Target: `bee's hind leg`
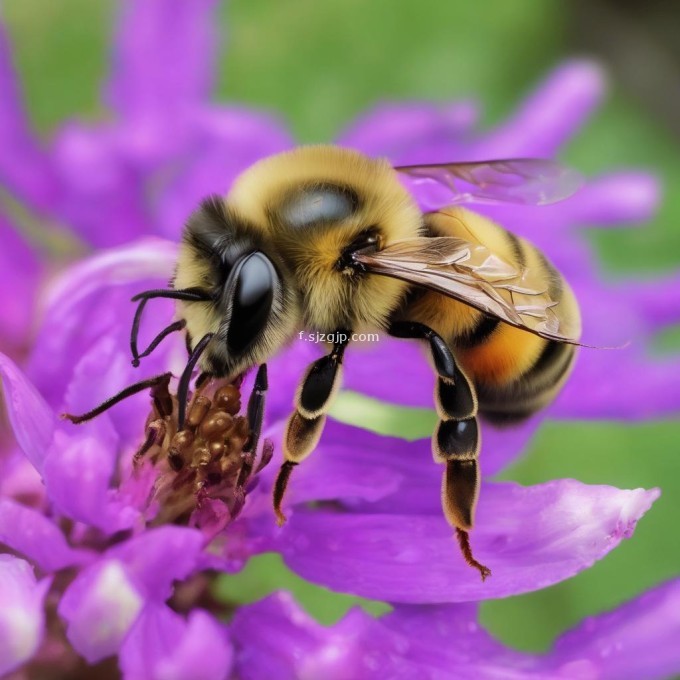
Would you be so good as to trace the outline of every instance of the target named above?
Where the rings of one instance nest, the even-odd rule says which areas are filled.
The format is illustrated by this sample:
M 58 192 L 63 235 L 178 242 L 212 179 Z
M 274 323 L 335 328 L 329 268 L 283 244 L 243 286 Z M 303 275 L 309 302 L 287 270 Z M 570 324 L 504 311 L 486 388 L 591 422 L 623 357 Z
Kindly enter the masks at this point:
M 490 575 L 490 570 L 475 560 L 470 547 L 468 533 L 473 527 L 475 507 L 479 493 L 480 476 L 477 459 L 480 447 L 480 437 L 477 416 L 477 398 L 471 382 L 458 366 L 448 345 L 435 331 L 420 323 L 405 321 L 392 323 L 388 334 L 399 338 L 427 340 L 438 377 L 435 392 L 435 404 L 440 419 L 432 439 L 432 448 L 435 461 L 446 464 L 442 488 L 442 504 L 444 513 L 448 521 L 455 530 L 462 552 L 468 564 L 479 571 L 483 579 Z
M 334 344 L 331 353 L 313 362 L 306 371 L 296 395 L 295 401 L 296 409 L 288 421 L 283 441 L 284 462 L 279 471 L 274 487 L 273 502 L 278 524 L 282 525 L 286 520 L 281 508 L 288 481 L 294 467 L 309 455 L 317 445 L 324 427 L 327 412 L 341 381 L 341 366 L 345 349 L 351 337 L 351 332 L 340 330 L 333 335 L 338 339 Z

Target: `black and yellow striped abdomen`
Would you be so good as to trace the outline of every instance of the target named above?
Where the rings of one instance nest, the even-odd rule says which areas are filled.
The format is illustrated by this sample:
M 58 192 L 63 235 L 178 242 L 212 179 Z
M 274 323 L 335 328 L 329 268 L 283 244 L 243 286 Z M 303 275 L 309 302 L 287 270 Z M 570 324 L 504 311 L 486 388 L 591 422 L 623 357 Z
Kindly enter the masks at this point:
M 426 324 L 449 342 L 461 367 L 473 382 L 479 402 L 479 410 L 486 418 L 499 423 L 509 423 L 526 418 L 552 401 L 569 374 L 575 358 L 576 346 L 545 339 L 527 331 L 506 324 L 469 306 L 440 294 L 430 291 L 413 296 L 402 313 L 405 318 Z M 480 243 L 509 263 L 530 270 L 544 281 L 552 299 L 559 303 L 555 308 L 560 317 L 568 318 L 578 325 L 579 311 L 574 295 L 565 280 L 541 252 L 526 240 L 519 238 L 481 215 L 457 207 L 425 215 L 426 228 L 434 236 L 454 236 L 470 242 Z

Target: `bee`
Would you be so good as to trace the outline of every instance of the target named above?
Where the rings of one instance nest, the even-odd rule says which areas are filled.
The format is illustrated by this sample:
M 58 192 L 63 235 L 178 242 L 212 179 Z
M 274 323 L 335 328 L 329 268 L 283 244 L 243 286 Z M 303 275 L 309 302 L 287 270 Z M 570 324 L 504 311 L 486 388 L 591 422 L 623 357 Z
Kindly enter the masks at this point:
M 480 416 L 502 425 L 521 421 L 551 403 L 572 370 L 581 331 L 579 308 L 568 283 L 540 250 L 487 218 L 460 206 L 468 202 L 543 204 L 561 200 L 578 189 L 579 176 L 549 160 L 529 159 L 394 167 L 346 148 L 309 145 L 263 159 L 241 173 L 226 196 L 206 197 L 184 227 L 172 288 L 140 292 L 131 337 L 133 363 L 138 364 L 169 332 L 185 330 L 189 359 L 178 385 L 179 430 L 183 427 L 193 371 L 200 368 L 197 384 L 212 378 L 235 378 L 258 366 L 247 414 L 253 431 L 248 447 L 255 451 L 262 423 L 267 382 L 266 362 L 294 339 L 301 329 L 331 334 L 336 340 L 328 354 L 310 364 L 302 377 L 283 439 L 283 462 L 274 486 L 274 507 L 279 523 L 286 521 L 281 507 L 291 471 L 313 451 L 321 436 L 327 412 L 340 385 L 343 355 L 353 333 L 373 330 L 426 345 L 437 377 L 434 401 L 439 420 L 431 441 L 434 461 L 444 464 L 442 506 L 446 518 L 455 531 L 465 559 L 485 577 L 491 572 L 474 559 L 469 542 L 479 490 Z M 137 332 L 146 303 L 157 296 L 177 299 L 177 321 L 161 331 L 144 353 L 137 351 Z M 443 193 L 444 207 L 427 213 L 420 210 L 406 184 Z M 76 417 L 78 422 L 92 417 L 122 398 L 152 384 L 143 380 L 89 413 Z

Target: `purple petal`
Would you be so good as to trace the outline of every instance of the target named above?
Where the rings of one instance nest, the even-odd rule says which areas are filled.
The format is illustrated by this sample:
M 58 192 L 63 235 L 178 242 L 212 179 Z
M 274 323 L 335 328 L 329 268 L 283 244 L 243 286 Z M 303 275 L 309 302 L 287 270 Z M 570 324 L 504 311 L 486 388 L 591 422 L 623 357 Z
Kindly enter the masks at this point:
M 583 350 L 578 360 L 577 368 L 549 413 L 555 417 L 571 419 L 577 418 L 592 419 L 637 420 L 676 415 L 680 409 L 680 359 L 654 360 L 645 356 L 635 348 L 612 350 Z
M 508 429 L 498 429 L 488 423 L 482 421 L 481 435 L 482 439 L 482 447 L 480 455 L 480 463 L 482 474 L 486 477 L 497 474 L 526 452 L 529 445 L 543 420 L 543 416 L 537 415 L 520 424 Z
M 35 654 L 43 638 L 45 623 L 43 609 L 43 601 L 50 584 L 49 580 L 37 583 L 30 564 L 22 560 L 9 555 L 0 555 L 0 630 L 0 675 L 3 676 L 27 661 Z
M 473 102 L 459 102 L 443 105 L 439 104 L 406 102 L 397 104 L 381 104 L 355 122 L 339 137 L 338 144 L 350 147 L 372 156 L 386 156 L 396 164 L 455 161 L 462 140 L 470 131 L 478 119 L 478 110 Z
M 596 227 L 607 226 L 617 227 L 644 222 L 652 217 L 656 211 L 661 200 L 661 188 L 658 178 L 648 173 L 629 171 L 609 174 L 589 179 L 569 203 L 569 220 L 572 225 L 583 225 Z
M 474 146 L 475 158 L 481 159 L 526 156 L 550 157 L 578 131 L 602 99 L 606 85 L 605 76 L 600 66 L 593 62 L 585 61 L 572 61 L 559 66 L 534 93 L 524 101 L 519 110 L 505 123 Z
M 344 379 L 343 383 L 346 388 L 381 400 L 406 406 L 423 407 L 433 407 L 434 391 L 434 373 L 428 364 L 423 349 L 419 343 L 382 337 L 375 347 L 363 347 L 357 351 L 350 347 L 346 354 Z
M 109 488 L 116 464 L 117 436 L 107 418 L 103 416 L 86 426 L 70 427 L 69 432 L 57 431 L 44 464 L 44 478 L 50 500 L 59 512 L 73 519 L 98 528 L 108 534 L 130 528 L 139 516 L 137 511 L 118 502 Z
M 84 413 L 130 385 L 144 379 L 167 372 L 171 357 L 185 356 L 184 341 L 182 334 L 178 333 L 154 352 L 153 356 L 145 359 L 142 368 L 138 370 L 131 366 L 129 343 L 129 329 L 123 320 L 129 312 L 126 305 L 120 312 L 120 317 L 116 321 L 114 308 L 109 309 L 109 316 L 112 325 L 106 335 L 85 349 L 73 367 L 71 377 L 65 394 L 61 395 L 61 410 L 73 414 Z M 121 440 L 121 449 L 136 448 L 142 441 L 146 417 L 150 413 L 151 403 L 150 390 L 147 389 L 116 404 L 107 414 Z M 169 322 L 172 304 L 150 306 L 145 321 L 159 329 Z M 145 341 L 143 332 L 140 336 L 140 347 L 144 346 Z M 165 322 L 162 315 L 165 311 L 167 315 Z
M 385 653 L 386 643 L 395 646 L 402 640 L 401 654 L 419 669 L 431 669 L 432 677 L 446 678 L 450 669 L 455 668 L 457 676 L 468 678 L 541 678 L 545 676 L 536 674 L 535 668 L 541 657 L 535 657 L 504 647 L 479 625 L 477 619 L 477 606 L 470 604 L 455 605 L 425 606 L 396 605 L 393 612 L 382 617 L 379 622 L 381 635 L 380 644 L 376 645 L 376 653 Z M 424 625 L 429 629 L 429 635 L 420 635 Z M 397 659 L 394 663 L 401 664 L 404 659 Z M 404 645 L 405 640 L 414 643 Z
M 414 450 L 418 449 L 429 459 L 427 448 L 421 442 L 410 443 L 397 439 L 383 437 L 362 429 L 350 427 L 330 420 L 325 427 L 323 438 L 312 456 L 300 466 L 292 478 L 287 499 L 291 505 L 302 504 L 312 501 L 336 500 L 341 499 L 351 502 L 362 498 L 373 503 L 396 492 L 404 483 L 408 460 L 417 455 Z M 280 451 L 284 427 L 280 422 L 275 429 L 267 432 L 275 446 L 275 450 Z M 272 466 L 259 476 L 264 479 L 274 474 L 276 466 Z M 434 482 L 436 489 L 439 484 L 438 476 Z
M 293 408 L 295 392 L 301 380 L 308 365 L 317 359 L 322 355 L 324 348 L 314 343 L 294 341 L 291 346 L 278 353 L 268 364 L 269 383 L 273 387 L 269 391 L 266 398 L 266 418 L 269 423 L 275 423 L 280 420 L 287 419 Z M 242 389 L 244 395 L 250 394 L 254 377 L 254 371 L 244 381 Z
M 238 677 L 244 680 L 256 680 L 260 678 L 275 678 L 279 680 L 311 680 L 318 677 L 327 680 L 339 680 L 347 678 L 373 677 L 366 674 L 367 669 L 357 664 L 360 645 L 366 652 L 372 641 L 371 618 L 361 612 L 354 612 L 336 626 L 325 628 L 316 622 L 297 606 L 288 593 L 277 593 L 256 604 L 240 607 L 237 611 L 232 627 L 237 652 L 235 662 Z M 381 677 L 397 677 L 390 674 L 388 668 L 383 667 Z M 360 635 L 365 632 L 369 633 L 362 646 Z
M 38 207 L 45 207 L 53 201 L 56 186 L 46 158 L 38 146 L 37 141 L 29 127 L 26 113 L 22 104 L 16 76 L 12 63 L 9 45 L 4 28 L 0 24 L 0 182 L 7 187 L 19 198 Z
M 82 355 L 104 337 L 117 338 L 121 349 L 127 345 L 135 307 L 130 301 L 131 296 L 145 288 L 165 286 L 172 273 L 176 254 L 176 245 L 156 239 L 146 239 L 132 245 L 105 251 L 69 269 L 52 286 L 47 300 L 43 326 L 37 339 L 29 367 L 29 372 L 44 395 L 58 408 L 63 404 L 63 394 Z M 171 306 L 161 304 L 168 301 L 156 301 L 153 314 L 163 319 L 168 317 Z M 155 354 L 145 366 L 155 366 Z M 126 376 L 119 373 L 117 379 L 125 380 Z
M 218 26 L 214 17 L 215 0 L 199 0 L 189 3 L 168 3 L 164 0 L 147 0 L 143 2 L 127 0 L 124 5 L 112 60 L 113 70 L 106 95 L 111 104 L 125 117 L 146 120 L 151 127 L 152 122 L 171 121 L 190 107 L 205 100 L 212 85 Z M 149 134 L 155 134 L 150 127 Z
M 15 447 L 3 451 L 3 456 L 0 462 L 0 497 L 17 500 L 31 507 L 44 507 L 46 498 L 44 485 L 40 475 L 21 450 Z
M 651 331 L 656 331 L 680 322 L 680 273 L 673 273 L 650 280 L 640 280 L 629 283 L 625 281 L 617 286 L 615 294 L 624 299 L 645 321 Z
M 680 649 L 677 642 L 680 637 L 680 580 L 675 580 L 656 588 L 609 613 L 590 618 L 560 638 L 549 655 L 547 670 L 561 677 L 576 677 L 599 678 L 603 680 L 651 680 L 676 677 L 680 670 Z
M 120 666 L 126 680 L 164 679 L 169 680 L 221 680 L 228 677 L 232 666 L 232 652 L 226 628 L 206 612 L 199 610 L 192 611 L 186 620 L 164 605 L 149 605 L 144 610 L 130 631 L 120 653 Z
M 46 452 L 51 440 L 56 421 L 53 413 L 36 389 L 27 379 L 16 365 L 6 355 L 0 354 L 0 375 L 4 389 L 4 400 L 8 414 L 17 442 L 27 457 L 37 470 L 41 472 Z
M 138 375 L 131 366 L 127 343 L 123 344 L 119 334 L 104 337 L 85 350 L 73 369 L 72 375 L 62 402 L 62 408 L 65 412 L 73 414 L 85 413 L 129 385 L 149 376 L 148 366 L 145 366 L 144 375 Z M 107 421 L 113 424 L 114 430 L 125 444 L 138 445 L 143 435 L 146 417 L 150 409 L 150 401 L 149 390 L 123 400 L 107 413 Z M 107 451 L 110 458 L 115 454 L 117 441 L 110 440 Z M 152 361 L 155 366 L 160 358 L 167 356 L 161 349 Z M 105 421 L 95 419 L 92 426 L 97 427 Z M 165 365 L 157 370 L 152 369 L 153 373 L 164 373 Z M 83 431 L 83 426 L 77 426 L 77 431 Z
M 373 514 L 403 512 L 440 514 L 440 487 L 443 468 L 432 460 L 430 439 L 410 442 L 396 438 L 381 436 L 371 432 L 329 420 L 317 450 L 297 468 L 291 478 L 287 499 L 290 506 L 316 501 L 332 500 L 341 501 L 356 511 L 360 508 Z M 523 452 L 536 427 L 536 422 L 531 421 L 525 425 L 510 431 L 500 431 L 485 427 L 482 437 L 484 442 L 481 458 L 481 468 L 484 475 L 494 474 Z M 282 423 L 267 433 L 279 451 L 283 427 Z M 276 466 L 272 465 L 259 475 L 265 481 L 274 475 Z
M 56 215 L 60 221 L 69 224 L 79 237 L 96 246 L 112 246 L 127 242 L 138 236 L 147 235 L 151 229 L 151 221 L 146 204 L 148 200 L 143 174 L 125 157 L 123 142 L 128 140 L 130 134 L 128 130 L 113 130 L 109 127 L 68 123 L 58 133 L 53 142 L 51 150 L 52 163 L 61 183 L 59 202 L 55 209 Z
M 409 642 L 403 653 L 407 660 L 419 663 L 421 670 L 431 665 L 439 672 L 455 668 L 457 676 L 467 677 L 462 668 L 468 668 L 471 677 L 570 678 L 613 680 L 661 679 L 675 676 L 680 668 L 680 651 L 675 643 L 680 632 L 680 622 L 677 613 L 680 602 L 680 582 L 676 580 L 657 588 L 609 613 L 590 618 L 572 631 L 561 636 L 548 654 L 532 655 L 519 653 L 502 646 L 476 623 L 476 607 L 455 605 L 435 606 L 397 606 L 393 612 L 381 618 L 379 622 L 387 640 L 400 636 Z M 428 635 L 421 634 L 424 629 L 428 629 Z
M 239 608 L 233 623 L 233 633 L 236 643 L 236 665 L 238 676 L 246 680 L 267 677 L 309 680 L 320 678 L 339 680 L 346 678 L 392 678 L 403 680 L 419 677 L 443 680 L 450 678 L 532 678 L 545 677 L 533 674 L 536 658 L 503 647 L 477 625 L 475 606 L 395 606 L 394 613 L 375 619 L 359 610 L 353 610 L 335 625 L 324 628 L 300 609 L 286 593 L 277 593 L 255 604 Z
M 196 570 L 204 540 L 200 531 L 178 526 L 165 526 L 148 530 L 138 536 L 110 549 L 107 553 L 107 557 L 124 563 L 127 572 L 137 588 L 147 597 L 162 601 L 170 597 L 172 583 L 177 580 L 183 580 Z
M 638 308 L 634 301 L 626 298 L 622 293 L 623 282 L 613 285 L 602 280 L 593 267 L 583 268 L 580 272 L 574 271 L 577 259 L 570 264 L 564 262 L 565 275 L 569 281 L 580 304 L 583 326 L 584 341 L 595 346 L 620 348 L 616 352 L 583 350 L 580 355 L 587 358 L 593 355 L 616 355 L 614 360 L 628 357 L 635 353 L 641 353 L 642 348 L 650 341 L 650 328 L 642 310 Z M 578 257 L 578 245 L 571 243 L 563 243 L 564 249 L 570 251 L 574 257 Z M 587 257 L 582 253 L 581 258 Z
M 19 553 L 34 563 L 45 573 L 51 573 L 74 564 L 82 563 L 87 557 L 85 551 L 76 550 L 70 547 L 63 534 L 53 522 L 38 511 L 24 506 L 10 499 L 0 499 L 0 543 Z
M 333 589 L 382 600 L 401 602 L 452 602 L 502 597 L 543 588 L 570 577 L 591 565 L 631 535 L 637 521 L 658 497 L 658 491 L 625 491 L 603 486 L 587 486 L 571 480 L 561 480 L 533 487 L 490 483 L 483 485 L 472 543 L 477 559 L 491 568 L 494 575 L 483 584 L 478 574 L 464 563 L 450 529 L 441 515 L 340 513 L 298 509 L 279 536 L 276 546 L 290 567 L 304 577 Z M 429 574 L 426 581 L 419 577 L 423 573 Z
M 82 571 L 65 592 L 59 606 L 59 613 L 68 622 L 67 635 L 76 650 L 91 663 L 95 662 L 118 651 L 127 633 L 148 599 L 161 602 L 170 596 L 172 583 L 185 578 L 195 569 L 203 540 L 200 532 L 180 527 L 168 526 L 148 531 L 109 550 L 103 560 Z
M 280 152 L 292 146 L 293 141 L 284 126 L 276 119 L 258 112 L 224 107 L 196 111 L 191 151 L 186 153 L 182 167 L 158 193 L 155 211 L 158 216 L 160 233 L 169 238 L 178 239 L 182 225 L 205 197 L 211 194 L 226 194 L 236 176 L 261 158 Z
M 0 349 L 18 352 L 23 350 L 28 341 L 34 312 L 33 302 L 41 273 L 41 266 L 36 256 L 28 245 L 0 214 L 0 242 L 3 246 L 0 250 L 0 289 L 5 291 L 0 309 Z
M 252 605 L 239 608 L 233 622 L 233 634 L 236 644 L 236 673 L 246 680 L 264 677 L 307 679 L 323 677 L 332 680 L 349 677 L 406 679 L 419 677 L 445 680 L 449 678 L 573 678 L 611 680 L 661 679 L 675 676 L 680 668 L 680 653 L 677 647 L 679 582 L 675 581 L 658 588 L 608 614 L 596 616 L 560 638 L 548 654 L 532 655 L 504 647 L 477 623 L 477 607 L 470 605 L 395 605 L 394 611 L 376 620 L 357 609 L 333 626 L 325 627 L 314 621 L 286 593 L 278 593 Z
M 77 307 L 90 297 L 99 295 L 102 288 L 120 286 L 150 279 L 167 279 L 172 275 L 177 253 L 177 244 L 154 238 L 147 238 L 125 246 L 104 251 L 97 254 L 72 267 L 50 286 L 49 294 L 46 300 L 47 314 L 67 313 L 72 315 Z
M 124 564 L 114 559 L 101 561 L 81 572 L 65 591 L 58 608 L 59 615 L 67 622 L 67 636 L 76 651 L 90 663 L 94 663 L 117 652 L 124 638 L 143 607 L 144 599 L 142 592 L 137 588 L 128 574 Z
M 251 153 L 261 155 L 269 148 L 282 150 L 293 146 L 295 142 L 283 121 L 271 114 L 238 106 L 211 105 L 197 109 L 194 113 L 196 126 L 200 133 L 199 138 L 203 144 L 217 143 L 224 145 L 231 143 L 239 145 L 238 152 L 247 154 L 247 147 L 251 149 Z

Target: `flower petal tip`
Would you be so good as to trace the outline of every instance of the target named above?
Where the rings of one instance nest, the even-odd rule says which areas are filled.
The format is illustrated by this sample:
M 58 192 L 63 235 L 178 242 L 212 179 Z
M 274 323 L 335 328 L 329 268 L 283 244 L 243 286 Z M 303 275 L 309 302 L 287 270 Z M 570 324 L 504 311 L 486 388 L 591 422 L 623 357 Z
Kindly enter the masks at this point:
M 37 582 L 32 567 L 25 561 L 10 555 L 0 555 L 0 598 L 2 605 L 0 612 L 0 674 L 5 678 L 5 674 L 19 667 L 33 656 L 41 643 L 44 633 L 44 623 L 43 602 L 50 583 L 49 579 Z
M 0 353 L 0 386 L 4 391 L 4 400 L 11 425 L 18 443 L 23 452 L 36 469 L 40 472 L 43 466 L 44 458 L 55 428 L 55 416 L 38 391 L 13 361 L 8 357 Z
M 592 179 L 579 191 L 578 198 L 571 203 L 572 219 L 577 223 L 592 225 L 621 227 L 619 226 L 644 222 L 654 216 L 662 197 L 662 187 L 658 178 L 648 172 L 632 170 L 605 175 Z
M 658 488 L 653 488 L 649 490 L 638 488 L 627 492 L 628 496 L 626 500 L 622 503 L 619 520 L 614 529 L 612 537 L 616 539 L 629 538 L 633 535 L 637 523 L 653 504 L 661 496 L 661 490 Z
M 586 58 L 574 58 L 562 63 L 550 72 L 545 80 L 536 92 L 537 102 L 546 103 L 551 101 L 569 104 L 583 114 L 588 113 L 599 105 L 606 96 L 609 86 L 609 75 L 603 64 L 595 60 Z

